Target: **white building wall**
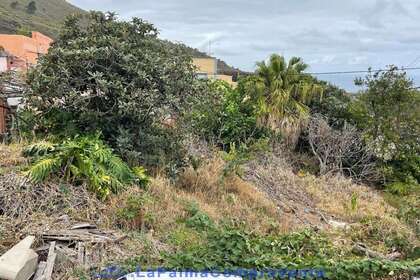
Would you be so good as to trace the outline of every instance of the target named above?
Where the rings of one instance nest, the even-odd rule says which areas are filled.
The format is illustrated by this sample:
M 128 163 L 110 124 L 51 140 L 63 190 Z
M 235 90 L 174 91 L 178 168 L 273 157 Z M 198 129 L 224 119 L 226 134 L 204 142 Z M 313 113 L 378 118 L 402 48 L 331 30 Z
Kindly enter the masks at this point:
M 7 57 L 0 57 L 0 72 L 3 72 L 8 70 L 8 68 Z

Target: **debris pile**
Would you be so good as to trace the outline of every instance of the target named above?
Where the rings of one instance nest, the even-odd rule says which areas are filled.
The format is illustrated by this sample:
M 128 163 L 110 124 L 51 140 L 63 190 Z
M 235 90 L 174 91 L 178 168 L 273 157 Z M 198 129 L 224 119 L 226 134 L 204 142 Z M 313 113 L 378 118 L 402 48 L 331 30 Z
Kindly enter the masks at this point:
M 125 236 L 112 231 L 104 231 L 100 230 L 94 225 L 87 223 L 80 223 L 72 226 L 68 229 L 62 230 L 53 230 L 37 233 L 27 237 L 12 248 L 0 257 L 0 279 L 15 280 L 28 280 L 34 275 L 33 280 L 50 280 L 54 271 L 54 267 L 58 264 L 64 264 L 68 267 L 69 262 L 75 266 L 90 268 L 102 262 L 102 257 L 104 256 L 107 244 L 117 243 L 123 240 Z M 39 244 L 45 244 L 34 250 L 30 249 L 36 238 L 37 235 Z

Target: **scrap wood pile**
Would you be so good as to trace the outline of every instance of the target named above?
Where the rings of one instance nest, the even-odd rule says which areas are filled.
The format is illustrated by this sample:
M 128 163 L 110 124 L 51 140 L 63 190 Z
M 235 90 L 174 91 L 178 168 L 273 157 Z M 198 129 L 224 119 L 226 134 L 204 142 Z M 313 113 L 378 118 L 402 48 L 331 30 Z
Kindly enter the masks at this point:
M 52 183 L 33 184 L 24 176 L 14 172 L 11 172 L 5 175 L 0 175 L 0 254 L 18 242 L 22 236 L 26 236 L 32 232 L 39 232 L 44 230 L 63 229 L 69 226 L 70 216 L 76 221 L 95 221 L 96 224 L 106 224 L 107 217 L 101 213 L 107 207 L 93 196 L 89 194 L 85 188 Z M 66 219 L 61 218 L 67 215 Z
M 65 264 L 68 268 L 69 265 L 87 268 L 95 267 L 102 262 L 107 249 L 108 244 L 117 243 L 121 241 L 125 238 L 125 235 L 121 235 L 113 231 L 106 231 L 100 230 L 94 225 L 87 223 L 75 224 L 70 228 L 65 230 L 51 231 L 43 232 L 39 234 L 39 238 L 45 245 L 35 250 L 47 260 L 39 262 L 37 273 L 43 270 L 49 273 L 48 269 L 48 260 L 51 258 L 55 258 L 58 266 Z M 55 256 L 51 256 L 51 252 L 54 252 Z
M 88 223 L 74 224 L 68 229 L 39 232 L 27 237 L 5 253 L 0 259 L 0 279 L 21 280 L 28 280 L 33 276 L 33 280 L 47 280 L 52 279 L 53 273 L 64 273 L 68 272 L 68 268 L 77 266 L 87 268 L 92 268 L 101 263 L 108 244 L 121 242 L 125 237 L 112 231 L 104 231 L 100 230 L 94 225 Z M 34 250 L 30 249 L 36 238 L 35 236 L 39 237 L 37 243 L 42 245 Z

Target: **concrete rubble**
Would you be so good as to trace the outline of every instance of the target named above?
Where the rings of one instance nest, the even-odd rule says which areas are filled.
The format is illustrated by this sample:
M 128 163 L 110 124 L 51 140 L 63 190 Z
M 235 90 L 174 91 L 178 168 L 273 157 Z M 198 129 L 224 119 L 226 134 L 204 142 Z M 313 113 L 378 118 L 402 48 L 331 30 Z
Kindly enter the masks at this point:
M 13 247 L 0 257 L 0 279 L 13 280 L 28 280 L 35 273 L 37 266 L 38 260 L 38 256 L 34 250 L 30 249 L 35 239 L 35 236 L 28 236 Z

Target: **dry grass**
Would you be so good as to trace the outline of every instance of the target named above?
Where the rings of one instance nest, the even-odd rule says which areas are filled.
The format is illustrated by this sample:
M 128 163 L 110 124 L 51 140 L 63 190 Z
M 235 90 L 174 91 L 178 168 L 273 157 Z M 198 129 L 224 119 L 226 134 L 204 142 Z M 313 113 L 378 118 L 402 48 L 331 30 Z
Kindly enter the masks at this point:
M 308 192 L 313 198 L 316 203 L 317 207 L 337 218 L 349 222 L 355 222 L 367 216 L 380 216 L 393 215 L 396 210 L 387 204 L 379 192 L 370 187 L 362 185 L 354 184 L 350 179 L 339 176 L 322 177 L 318 178 L 310 175 L 302 177 L 299 183 L 304 186 Z
M 306 176 L 303 179 L 309 193 L 313 196 L 318 208 L 328 213 L 335 219 L 352 223 L 349 231 L 341 234 L 342 238 L 350 238 L 356 242 L 361 242 L 367 244 L 371 248 L 385 254 L 389 253 L 393 243 L 399 243 L 399 240 L 406 242 L 415 246 L 420 246 L 420 241 L 412 229 L 405 223 L 396 218 L 396 209 L 389 205 L 385 200 L 381 192 L 370 187 L 355 184 L 347 178 L 339 176 L 317 178 L 313 176 Z M 400 248 L 394 248 L 395 250 L 400 251 Z
M 180 177 L 179 181 L 175 183 L 164 177 L 153 178 L 148 191 L 131 189 L 120 195 L 111 199 L 108 205 L 108 216 L 114 218 L 113 225 L 121 224 L 116 214 L 128 198 L 144 195 L 147 197 L 138 216 L 146 219 L 145 226 L 149 233 L 160 239 L 166 237 L 167 233 L 173 230 L 179 220 L 186 218 L 188 205 L 194 203 L 213 220 L 217 223 L 223 221 L 233 221 L 244 224 L 249 229 L 263 234 L 274 230 L 284 232 L 289 231 L 288 221 L 282 220 L 275 205 L 262 193 L 246 182 L 235 176 L 223 178 L 223 172 L 224 162 L 218 158 L 213 158 L 197 170 L 187 169 Z
M 420 242 L 413 231 L 406 224 L 395 217 L 396 209 L 389 205 L 384 199 L 381 192 L 370 187 L 353 183 L 350 179 L 339 176 L 330 176 L 318 177 L 302 172 L 294 173 L 286 156 L 271 156 L 248 163 L 245 171 L 245 178 L 270 196 L 279 206 L 283 212 L 288 212 L 288 208 L 292 209 L 293 215 L 291 221 L 294 226 L 302 225 L 323 228 L 325 232 L 329 234 L 334 243 L 341 247 L 350 248 L 354 242 L 363 242 L 373 249 L 385 254 L 395 250 L 399 251 L 405 249 L 397 248 L 400 242 L 408 242 L 409 246 L 419 246 Z M 344 221 L 350 224 L 350 229 L 346 231 L 335 231 L 327 224 L 326 220 Z M 318 217 L 322 212 L 322 218 Z
M 312 211 L 319 211 L 325 214 L 325 216 L 348 222 L 355 222 L 367 216 L 383 216 L 395 214 L 395 209 L 386 203 L 380 192 L 370 187 L 353 183 L 350 179 L 340 176 L 328 176 L 318 177 L 302 172 L 295 173 L 286 156 L 270 156 L 266 158 L 253 161 L 248 164 L 245 170 L 245 178 L 254 183 L 257 187 L 265 192 L 283 208 L 292 207 L 294 212 L 299 211 L 299 208 L 305 207 Z
M 248 183 L 237 177 L 233 176 L 224 178 L 223 175 L 224 162 L 218 158 L 213 158 L 197 170 L 187 169 L 180 177 L 179 181 L 174 184 L 164 178 L 158 178 L 154 179 L 150 187 L 150 191 L 155 198 L 155 202 L 148 206 L 152 212 L 156 214 L 154 226 L 156 227 L 155 231 L 164 232 L 172 227 L 175 221 L 186 216 L 185 208 L 187 204 L 193 202 L 197 203 L 200 209 L 206 213 L 216 222 L 227 220 L 232 220 L 243 224 L 251 230 L 264 233 L 274 230 L 279 230 L 284 232 L 289 230 L 287 221 L 281 219 L 276 207 L 264 194 L 260 192 Z
M 325 224 L 323 217 L 312 198 L 307 192 L 302 178 L 294 174 L 293 170 L 285 156 L 272 156 L 265 157 L 249 162 L 244 169 L 244 178 L 257 187 L 260 191 L 265 193 L 279 208 L 283 217 L 287 217 L 293 230 L 297 230 L 306 227 L 322 228 Z
M 22 145 L 20 144 L 14 144 L 8 145 L 0 144 L 0 169 L 2 168 L 6 168 L 24 165 L 28 162 L 27 161 L 22 155 Z
M 64 214 L 68 214 L 71 223 L 82 222 L 90 222 L 102 229 L 111 229 L 126 233 L 128 237 L 122 243 L 110 245 L 107 249 L 102 265 L 109 261 L 117 263 L 131 257 L 147 255 L 149 260 L 159 261 L 161 251 L 168 252 L 180 246 L 189 246 L 189 243 L 200 242 L 182 221 L 189 216 L 187 209 L 189 204 L 194 203 L 214 221 L 218 223 L 228 220 L 243 225 L 248 229 L 262 234 L 273 233 L 283 233 L 309 226 L 323 229 L 330 234 L 332 242 L 340 247 L 351 248 L 353 242 L 359 241 L 364 242 L 377 251 L 385 253 L 389 252 L 389 248 L 384 245 L 386 237 L 393 236 L 406 238 L 412 243 L 418 242 L 410 229 L 403 223 L 394 217 L 395 209 L 386 203 L 379 192 L 367 187 L 354 184 L 349 180 L 341 177 L 317 177 L 301 173 L 295 174 L 286 157 L 274 156 L 250 162 L 244 169 L 244 179 L 234 176 L 223 176 L 225 162 L 218 157 L 204 159 L 204 163 L 196 170 L 187 168 L 176 183 L 164 177 L 153 178 L 147 190 L 132 187 L 104 202 L 99 201 L 82 186 L 78 187 L 53 183 L 34 185 L 28 182 L 16 172 L 0 175 L 0 254 L 26 235 L 50 229 L 61 229 L 69 226 L 58 218 Z M 20 146 L 0 146 L 0 166 L 16 169 L 16 165 L 25 164 L 25 159 L 21 157 Z M 350 231 L 332 232 L 321 217 L 353 223 Z M 133 217 L 123 220 L 118 213 L 127 206 L 131 198 L 139 199 L 140 207 Z M 66 266 L 57 279 L 71 279 Z M 179 244 L 172 243 L 170 238 L 178 238 Z

